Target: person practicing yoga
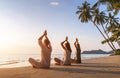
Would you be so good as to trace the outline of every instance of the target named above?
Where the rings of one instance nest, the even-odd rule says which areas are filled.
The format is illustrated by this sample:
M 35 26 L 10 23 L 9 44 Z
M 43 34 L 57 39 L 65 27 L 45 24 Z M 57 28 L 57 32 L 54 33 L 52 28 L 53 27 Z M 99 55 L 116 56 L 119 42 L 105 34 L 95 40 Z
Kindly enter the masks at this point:
M 76 53 L 74 54 L 76 54 L 75 61 L 77 63 L 81 63 L 81 50 L 80 45 L 78 41 L 78 39 L 77 37 L 75 42 L 74 45 L 76 49 Z
M 56 63 L 54 64 L 59 65 L 65 65 L 66 66 L 71 65 L 71 55 L 72 49 L 71 51 L 70 43 L 68 41 L 68 37 L 66 37 L 66 39 L 62 42 L 61 43 L 62 48 L 64 49 L 64 56 L 63 60 L 57 59 L 59 58 L 54 58 L 54 60 Z
M 41 57 L 40 61 L 41 62 L 39 62 L 32 58 L 29 58 L 30 65 L 31 63 L 33 67 L 36 68 L 50 68 L 51 56 L 52 49 L 51 44 L 47 36 L 47 31 L 45 30 L 42 36 L 40 36 L 39 40 L 38 38 L 38 43 L 41 49 L 40 54 L 40 59 Z

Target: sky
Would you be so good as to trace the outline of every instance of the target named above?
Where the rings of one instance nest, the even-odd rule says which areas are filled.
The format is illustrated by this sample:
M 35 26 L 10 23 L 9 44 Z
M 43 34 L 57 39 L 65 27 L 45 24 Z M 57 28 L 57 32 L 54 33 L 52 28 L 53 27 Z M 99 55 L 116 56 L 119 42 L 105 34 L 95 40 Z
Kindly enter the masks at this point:
M 103 39 L 103 38 L 92 23 L 81 23 L 79 19 L 77 13 L 76 15 L 77 7 L 82 5 L 82 4 L 85 0 L 0 0 L 0 54 L 35 54 L 40 52 L 40 48 L 37 42 L 37 39 L 43 34 L 44 30 L 47 30 L 49 39 L 50 39 L 53 50 L 53 53 L 62 53 L 63 51 L 60 44 L 64 39 L 65 41 L 65 37 L 68 36 L 69 40 L 73 53 L 75 52 L 75 48 L 73 44 L 74 44 L 76 36 L 79 40 L 79 42 L 81 46 L 82 51 L 89 50 L 96 50 L 101 49 L 105 51 L 109 51 L 111 50 L 107 44 L 102 45 L 101 42 Z M 96 2 L 98 0 L 87 0 L 90 4 L 92 4 Z

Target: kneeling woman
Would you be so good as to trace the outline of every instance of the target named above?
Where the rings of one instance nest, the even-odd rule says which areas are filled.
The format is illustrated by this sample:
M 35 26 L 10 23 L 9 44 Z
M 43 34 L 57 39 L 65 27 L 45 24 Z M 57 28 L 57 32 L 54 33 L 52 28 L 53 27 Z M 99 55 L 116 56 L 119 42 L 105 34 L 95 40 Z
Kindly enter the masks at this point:
M 66 37 L 66 38 L 61 44 L 61 45 L 64 50 L 64 56 L 63 60 L 57 59 L 59 58 L 54 58 L 54 60 L 56 63 L 54 64 L 59 65 L 65 65 L 66 66 L 71 65 L 71 55 L 72 49 L 71 51 L 70 43 L 68 41 L 68 37 Z

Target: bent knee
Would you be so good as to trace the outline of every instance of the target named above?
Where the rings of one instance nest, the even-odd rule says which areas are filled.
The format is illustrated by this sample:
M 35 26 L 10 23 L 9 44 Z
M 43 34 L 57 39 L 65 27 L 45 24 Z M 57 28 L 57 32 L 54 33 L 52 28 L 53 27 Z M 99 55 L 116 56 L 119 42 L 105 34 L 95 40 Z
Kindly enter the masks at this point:
M 29 58 L 28 61 L 31 62 L 35 59 L 32 58 Z
M 56 58 L 55 56 L 54 60 L 58 59 Z
M 54 58 L 55 62 L 56 61 L 60 60 L 58 58 Z

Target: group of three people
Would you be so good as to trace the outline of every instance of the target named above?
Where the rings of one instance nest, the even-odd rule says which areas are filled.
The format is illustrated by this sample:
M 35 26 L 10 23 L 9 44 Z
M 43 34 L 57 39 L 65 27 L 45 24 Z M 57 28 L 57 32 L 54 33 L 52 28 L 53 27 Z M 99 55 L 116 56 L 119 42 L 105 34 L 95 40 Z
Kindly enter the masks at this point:
M 51 55 L 52 49 L 50 41 L 47 36 L 47 32 L 46 29 L 42 36 L 40 36 L 39 40 L 38 38 L 38 43 L 41 49 L 40 55 L 41 55 L 40 61 L 39 62 L 32 58 L 29 58 L 29 62 L 31 63 L 34 68 L 50 68 Z M 61 41 L 61 45 L 64 50 L 64 56 L 63 60 L 57 59 L 59 58 L 54 58 L 54 60 L 56 63 L 54 64 L 59 65 L 63 65 L 68 66 L 66 65 L 71 65 L 72 62 L 77 63 L 81 63 L 81 50 L 79 42 L 78 44 L 78 40 L 76 37 L 76 40 L 74 44 L 76 48 L 76 58 L 72 59 L 71 60 L 71 55 L 72 51 L 70 45 L 70 43 L 68 41 L 68 37 L 66 37 L 66 38 L 62 43 Z

